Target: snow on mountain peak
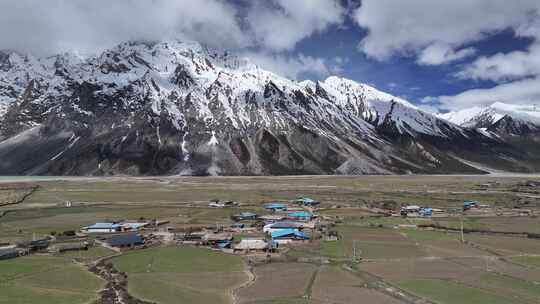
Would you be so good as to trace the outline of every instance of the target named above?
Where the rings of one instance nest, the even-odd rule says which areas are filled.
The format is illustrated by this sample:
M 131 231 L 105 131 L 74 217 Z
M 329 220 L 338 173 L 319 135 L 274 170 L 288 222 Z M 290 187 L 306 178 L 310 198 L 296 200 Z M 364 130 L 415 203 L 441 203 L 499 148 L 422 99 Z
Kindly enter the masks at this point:
M 437 118 L 420 110 L 406 100 L 378 90 L 374 87 L 333 75 L 322 81 L 293 81 L 260 68 L 245 58 L 238 57 L 227 52 L 210 49 L 199 43 L 173 40 L 158 42 L 125 42 L 94 56 L 84 56 L 71 52 L 45 58 L 38 58 L 11 53 L 8 59 L 0 58 L 3 68 L 0 72 L 0 106 L 0 116 L 7 106 L 21 96 L 32 79 L 38 82 L 36 95 L 57 99 L 63 96 L 69 96 L 74 83 L 80 84 L 87 83 L 97 87 L 95 94 L 114 95 L 120 89 L 126 89 L 139 96 L 150 98 L 149 107 L 158 116 L 164 111 L 172 117 L 174 125 L 181 129 L 184 118 L 177 100 L 189 100 L 198 113 L 198 117 L 207 123 L 211 129 L 215 128 L 214 123 L 219 120 L 236 129 L 244 129 L 253 124 L 285 128 L 283 114 L 294 121 L 314 115 L 319 119 L 331 118 L 340 121 L 341 126 L 352 124 L 366 132 L 371 132 L 368 123 L 376 127 L 392 124 L 398 133 L 414 135 L 418 133 L 445 136 L 439 127 L 439 122 Z M 316 122 L 312 120 L 310 128 L 322 133 Z M 84 114 L 75 104 L 74 109 Z
M 516 105 L 499 102 L 496 102 L 488 106 L 483 107 L 477 106 L 469 108 L 437 115 L 438 117 L 464 127 L 487 127 L 495 123 L 507 115 L 515 119 L 537 124 L 540 123 L 540 106 L 532 105 Z

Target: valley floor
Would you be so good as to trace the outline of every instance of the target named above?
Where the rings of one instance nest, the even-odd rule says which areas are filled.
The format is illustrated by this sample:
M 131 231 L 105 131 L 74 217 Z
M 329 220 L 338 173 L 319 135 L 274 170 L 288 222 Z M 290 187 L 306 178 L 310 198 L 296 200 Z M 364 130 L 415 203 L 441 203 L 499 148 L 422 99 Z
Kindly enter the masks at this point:
M 29 184 L 38 188 L 18 204 L 0 205 L 0 243 L 17 243 L 81 228 L 97 222 L 142 218 L 168 221 L 167 226 L 178 230 L 190 227 L 225 227 L 231 224 L 231 215 L 245 211 L 267 214 L 262 205 L 273 200 L 288 201 L 306 195 L 322 202 L 318 212 L 322 218 L 333 219 L 340 240 L 313 239 L 293 245 L 274 254 L 233 255 L 189 245 L 165 244 L 117 253 L 101 247 L 92 247 L 87 251 L 52 254 L 44 253 L 0 261 L 0 303 L 104 303 L 103 291 L 108 285 L 105 280 L 89 271 L 101 258 L 114 272 L 125 273 L 131 303 L 232 303 L 253 304 L 276 303 L 439 303 L 443 304 L 464 303 L 540 303 L 540 240 L 533 237 L 540 235 L 540 187 L 536 186 L 539 175 L 431 176 L 295 176 L 273 177 L 203 177 L 21 178 L 0 177 L 0 203 L 16 200 L 27 191 Z M 383 216 L 403 204 L 427 206 L 443 211 L 430 217 Z M 230 208 L 208 208 L 208 202 L 215 199 L 236 201 L 240 205 Z M 480 201 L 482 208 L 460 214 L 464 199 Z M 235 234 L 235 242 L 251 234 Z M 467 233 L 460 234 L 461 223 Z

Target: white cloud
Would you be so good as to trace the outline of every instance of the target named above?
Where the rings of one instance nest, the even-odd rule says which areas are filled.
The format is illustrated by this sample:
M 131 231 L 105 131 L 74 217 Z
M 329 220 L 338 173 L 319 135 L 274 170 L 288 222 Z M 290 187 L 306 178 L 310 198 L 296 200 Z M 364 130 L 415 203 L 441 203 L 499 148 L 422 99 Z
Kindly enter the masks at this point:
M 456 51 L 448 45 L 443 44 L 439 43 L 434 43 L 423 49 L 419 55 L 417 62 L 423 65 L 437 65 L 449 63 L 458 60 L 474 55 L 476 51 L 474 48 L 464 48 Z
M 237 10 L 230 4 L 217 0 L 155 0 L 151 1 L 121 0 L 68 0 L 21 0 L 11 1 L 0 1 L 0 49 L 13 49 L 38 53 L 49 53 L 69 49 L 76 49 L 82 51 L 94 51 L 123 41 L 137 39 L 159 40 L 171 37 L 182 37 L 199 41 L 213 46 L 228 47 L 238 47 L 250 45 L 249 38 L 242 31 L 237 21 Z
M 7 0 L 0 2 L 0 49 L 8 49 L 33 53 L 39 56 L 48 55 L 71 50 L 83 53 L 94 53 L 128 40 L 162 40 L 175 38 L 198 41 L 219 49 L 231 49 L 237 52 L 245 52 L 250 49 L 250 57 L 262 66 L 284 76 L 295 78 L 305 74 L 325 77 L 328 73 L 339 74 L 348 59 L 339 57 L 327 60 L 303 55 L 294 55 L 292 51 L 298 42 L 316 33 L 325 31 L 330 25 L 343 23 L 346 9 L 340 5 L 338 0 L 258 0 L 243 8 L 238 2 L 223 0 L 86 0 Z
M 538 41 L 525 51 L 515 51 L 505 54 L 501 53 L 488 57 L 484 56 L 477 59 L 461 71 L 457 73 L 457 76 L 464 79 L 489 80 L 497 82 L 501 82 L 539 75 L 540 75 L 540 41 Z
M 332 70 L 332 66 L 329 67 L 323 58 L 317 58 L 300 54 L 294 57 L 289 55 L 279 54 L 262 53 L 258 52 L 259 53 L 245 53 L 244 55 L 250 59 L 254 63 L 264 69 L 269 70 L 279 75 L 292 79 L 300 79 L 307 74 L 316 78 L 322 78 L 329 75 Z
M 492 104 L 498 101 L 511 104 L 540 104 L 540 0 L 523 0 L 510 2 L 506 0 L 460 0 L 444 1 L 422 0 L 395 1 L 391 0 L 362 0 L 362 6 L 355 11 L 354 18 L 358 25 L 366 29 L 368 33 L 359 44 L 359 50 L 369 56 L 378 60 L 385 60 L 394 55 L 414 56 L 419 65 L 438 65 L 464 59 L 476 55 L 475 50 L 470 45 L 503 30 L 513 30 L 516 37 L 526 37 L 534 40 L 527 50 L 521 50 L 476 58 L 472 63 L 465 65 L 456 75 L 464 79 L 489 80 L 500 83 L 490 88 L 468 90 L 454 96 L 426 97 L 421 102 L 421 108 L 432 111 L 437 108 L 453 110 Z
M 276 52 L 293 49 L 297 43 L 315 33 L 325 31 L 331 24 L 339 24 L 344 20 L 345 9 L 335 0 L 287 0 L 257 1 L 249 7 L 242 11 L 239 5 L 231 1 L 215 0 L 114 0 L 50 0 L 46 1 L 34 0 L 7 1 L 0 1 L 0 49 L 12 49 L 44 54 L 73 49 L 85 52 L 103 49 L 123 41 L 140 39 L 155 40 L 178 38 L 194 40 L 219 48 L 239 49 L 256 45 L 266 51 Z
M 315 33 L 325 31 L 331 24 L 339 24 L 343 22 L 345 10 L 336 0 L 278 0 L 266 1 L 256 1 L 248 13 L 247 20 L 254 34 L 256 40 L 258 44 L 265 48 L 277 51 L 293 49 L 298 42 Z
M 419 62 L 425 64 L 433 64 L 444 63 L 462 58 L 471 53 L 469 49 L 462 50 L 469 43 L 480 40 L 492 33 L 510 28 L 518 31 L 522 35 L 531 34 L 532 30 L 523 28 L 535 16 L 534 11 L 540 10 L 540 2 L 536 0 L 521 0 L 510 3 L 506 0 L 455 0 L 449 1 L 415 0 L 402 1 L 386 0 L 362 0 L 362 6 L 355 11 L 354 18 L 358 25 L 368 30 L 368 35 L 359 43 L 359 49 L 370 57 L 380 60 L 384 60 L 396 54 L 420 55 Z
M 540 104 L 540 77 L 534 77 L 536 78 L 526 79 L 498 85 L 492 88 L 482 89 L 474 89 L 466 91 L 454 96 L 441 96 L 437 98 L 440 108 L 452 110 L 457 110 L 477 106 L 486 106 L 498 102 L 510 104 Z M 426 101 L 433 101 L 433 99 L 426 99 Z

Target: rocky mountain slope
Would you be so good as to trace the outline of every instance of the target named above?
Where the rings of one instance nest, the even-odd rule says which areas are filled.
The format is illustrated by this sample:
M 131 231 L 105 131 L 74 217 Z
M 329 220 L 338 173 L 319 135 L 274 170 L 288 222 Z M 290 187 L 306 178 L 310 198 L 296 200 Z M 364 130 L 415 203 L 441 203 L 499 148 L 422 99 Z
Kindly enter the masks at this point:
M 527 136 L 537 134 L 540 130 L 540 109 L 533 105 L 514 105 L 498 102 L 486 107 L 475 107 L 438 115 L 439 118 L 445 119 L 451 122 L 466 128 L 478 128 L 485 132 L 487 131 L 499 136 Z
M 514 171 L 538 171 L 540 165 L 535 142 L 526 150 L 492 132 L 473 127 L 465 127 L 424 112 L 404 100 L 379 91 L 372 87 L 339 77 L 330 77 L 323 81 L 292 81 L 259 68 L 245 59 L 189 42 L 168 41 L 156 43 L 131 42 L 122 44 L 93 57 L 83 58 L 71 53 L 44 58 L 37 58 L 12 52 L 0 52 L 0 174 L 108 175 L 117 174 L 140 175 L 176 174 L 193 175 L 340 174 L 447 173 L 483 173 L 491 168 Z

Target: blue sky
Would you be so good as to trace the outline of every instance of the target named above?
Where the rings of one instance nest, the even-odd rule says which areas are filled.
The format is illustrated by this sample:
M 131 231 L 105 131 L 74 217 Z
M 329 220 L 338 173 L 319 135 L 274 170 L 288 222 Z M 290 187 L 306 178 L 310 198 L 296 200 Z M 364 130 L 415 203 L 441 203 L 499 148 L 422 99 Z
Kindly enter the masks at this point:
M 283 76 L 296 79 L 323 79 L 330 75 L 338 75 L 375 86 L 379 89 L 407 99 L 428 111 L 442 112 L 476 106 L 487 106 L 495 102 L 514 104 L 540 104 L 540 0 L 406 0 L 154 0 L 150 1 L 128 0 L 47 0 L 8 0 L 0 2 L 0 49 L 9 49 L 44 56 L 69 51 L 85 54 L 95 53 L 129 40 L 153 40 L 178 39 L 195 40 L 214 48 L 231 50 L 263 67 Z
M 370 84 L 391 94 L 405 98 L 414 103 L 420 103 L 421 99 L 427 96 L 455 95 L 467 90 L 477 88 L 489 88 L 498 84 L 494 81 L 488 80 L 481 80 L 461 79 L 453 75 L 462 67 L 474 61 L 474 57 L 446 64 L 425 66 L 417 64 L 415 56 L 396 55 L 386 60 L 381 61 L 370 58 L 358 50 L 359 39 L 366 36 L 366 30 L 353 25 L 349 18 L 343 25 L 329 27 L 325 32 L 315 34 L 300 42 L 293 52 L 323 58 L 329 62 L 333 62 L 337 56 L 346 62 L 341 66 L 342 70 L 334 72 L 343 77 Z M 517 50 L 526 50 L 533 42 L 531 38 L 516 37 L 512 30 L 507 29 L 490 35 L 484 39 L 467 45 L 476 48 L 478 56 L 491 56 L 499 52 L 506 53 Z M 299 78 L 325 79 L 326 75 L 306 73 Z

